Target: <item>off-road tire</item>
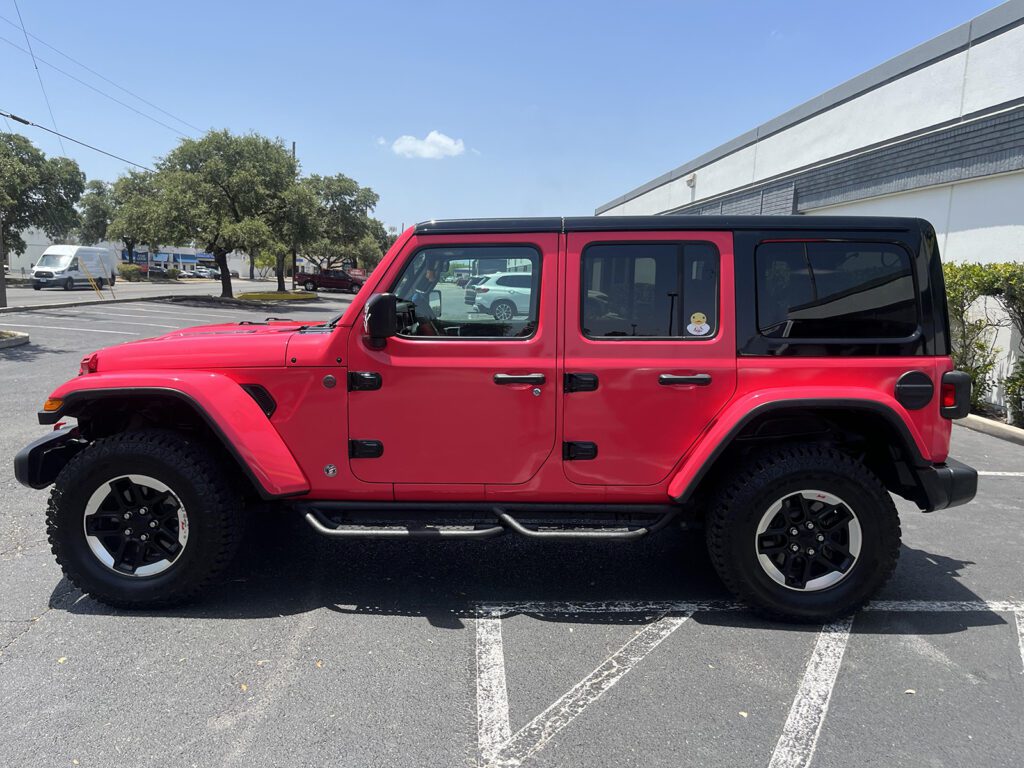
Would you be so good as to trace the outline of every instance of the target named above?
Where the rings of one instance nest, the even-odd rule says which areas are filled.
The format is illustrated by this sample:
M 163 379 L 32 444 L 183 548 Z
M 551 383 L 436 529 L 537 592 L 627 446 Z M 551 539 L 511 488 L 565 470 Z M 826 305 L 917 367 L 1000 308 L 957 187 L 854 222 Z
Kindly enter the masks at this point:
M 221 463 L 201 444 L 176 433 L 160 430 L 148 430 L 123 433 L 96 441 L 76 455 L 58 475 L 47 506 L 47 532 L 52 551 L 68 579 L 88 595 L 111 606 L 134 609 L 164 607 L 184 603 L 193 598 L 227 568 L 238 549 L 243 533 L 244 519 L 240 494 L 230 483 Z M 88 498 L 106 481 L 124 474 L 143 474 L 169 485 L 187 511 L 189 532 L 187 545 L 167 570 L 151 576 L 141 577 L 118 574 L 100 562 L 88 546 L 82 523 Z
M 864 605 L 891 577 L 899 555 L 901 536 L 899 516 L 890 496 L 875 474 L 853 457 L 821 444 L 794 445 L 788 444 L 762 450 L 725 479 L 716 491 L 707 515 L 706 535 L 709 555 L 722 581 L 735 596 L 769 619 L 818 623 L 849 615 Z M 839 496 L 856 515 L 862 530 L 861 553 L 847 575 L 836 584 L 817 591 L 795 591 L 772 580 L 758 562 L 755 533 L 760 520 L 772 503 L 786 494 L 804 489 L 819 490 Z

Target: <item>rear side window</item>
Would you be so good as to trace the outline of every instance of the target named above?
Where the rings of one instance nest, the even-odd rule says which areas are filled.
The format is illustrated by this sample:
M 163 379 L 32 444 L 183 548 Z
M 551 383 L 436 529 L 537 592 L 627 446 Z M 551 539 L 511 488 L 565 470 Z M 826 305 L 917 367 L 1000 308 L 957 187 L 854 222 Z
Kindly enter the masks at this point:
M 644 243 L 616 243 L 587 245 L 582 255 L 581 327 L 585 337 L 604 340 L 620 338 L 673 338 L 694 339 L 714 337 L 718 327 L 718 251 L 711 243 L 648 242 Z
M 870 338 L 901 339 L 911 336 L 918 330 L 919 322 L 910 255 L 901 246 L 884 243 L 831 242 L 772 242 L 760 244 L 756 252 L 757 312 L 760 334 L 770 338 L 820 339 L 866 339 Z

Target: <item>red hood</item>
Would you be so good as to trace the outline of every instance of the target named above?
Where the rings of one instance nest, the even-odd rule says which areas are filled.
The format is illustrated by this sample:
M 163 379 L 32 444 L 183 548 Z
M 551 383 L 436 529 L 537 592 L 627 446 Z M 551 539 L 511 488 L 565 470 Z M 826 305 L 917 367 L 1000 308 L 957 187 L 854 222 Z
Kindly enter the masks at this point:
M 288 340 L 302 324 L 296 322 L 274 322 L 267 324 L 227 324 L 200 326 L 174 331 L 154 338 L 124 344 L 99 351 L 99 371 L 137 369 L 212 369 L 250 367 L 276 367 L 285 365 Z

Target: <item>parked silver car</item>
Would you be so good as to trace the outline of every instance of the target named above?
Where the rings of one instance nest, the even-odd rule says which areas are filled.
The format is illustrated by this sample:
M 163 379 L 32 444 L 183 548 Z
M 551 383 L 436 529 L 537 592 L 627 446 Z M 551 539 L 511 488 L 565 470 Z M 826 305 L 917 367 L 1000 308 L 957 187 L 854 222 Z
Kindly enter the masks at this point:
M 512 319 L 517 315 L 528 315 L 533 295 L 534 276 L 531 272 L 499 273 L 488 274 L 481 282 L 466 288 L 466 303 L 471 305 L 479 312 L 490 314 L 498 321 L 507 321 Z

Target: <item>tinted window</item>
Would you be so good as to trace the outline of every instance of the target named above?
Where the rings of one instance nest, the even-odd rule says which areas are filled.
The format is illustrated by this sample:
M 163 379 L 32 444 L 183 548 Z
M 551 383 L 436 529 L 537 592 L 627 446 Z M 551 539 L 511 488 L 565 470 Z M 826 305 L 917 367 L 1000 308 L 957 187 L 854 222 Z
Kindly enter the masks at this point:
M 430 248 L 418 251 L 406 265 L 392 290 L 400 298 L 400 334 L 409 336 L 460 337 L 527 337 L 533 335 L 537 321 L 540 278 L 540 253 L 531 246 L 477 246 L 462 248 Z M 440 277 L 467 271 L 475 275 L 466 287 L 499 284 L 503 278 L 480 275 L 482 269 L 522 273 L 506 277 L 515 278 L 517 292 L 464 290 L 452 282 L 443 282 Z
M 632 243 L 596 244 L 586 247 L 582 256 L 582 310 L 581 325 L 584 335 L 591 338 L 644 337 L 678 337 L 695 339 L 714 336 L 718 326 L 718 252 L 708 243 L 663 243 Z
M 899 246 L 888 244 L 844 242 L 782 242 L 761 244 L 756 252 L 758 321 L 761 334 L 774 338 L 902 338 L 912 335 L 918 327 L 918 316 L 909 254 Z

